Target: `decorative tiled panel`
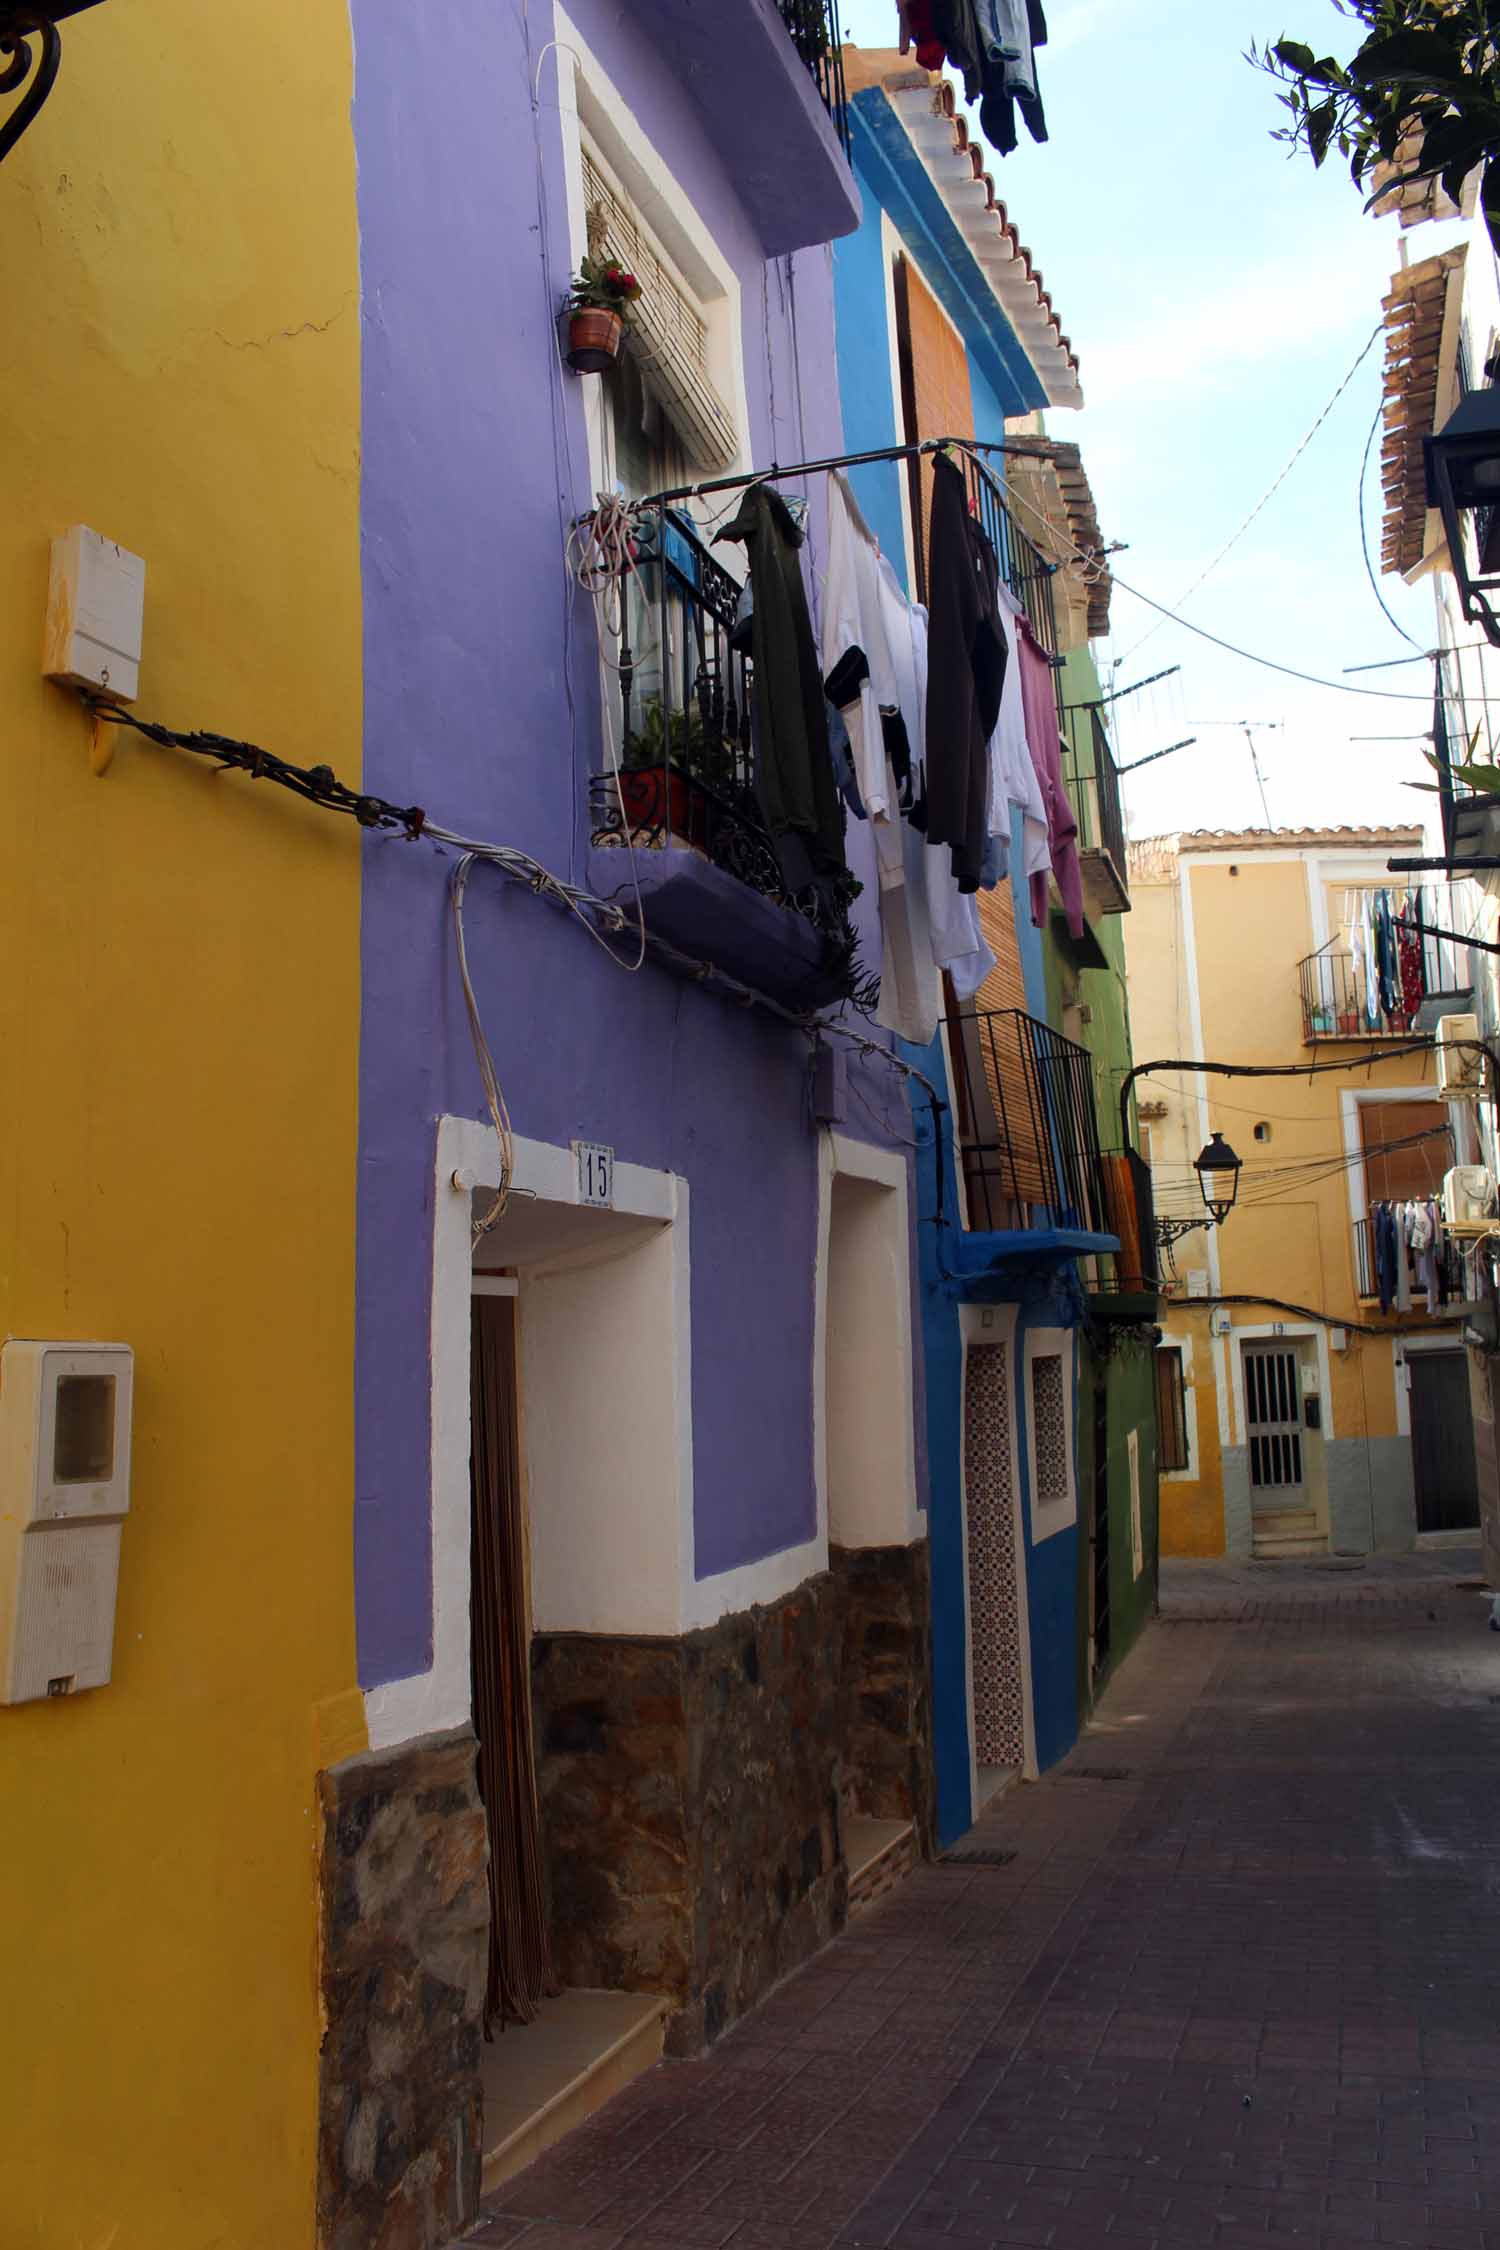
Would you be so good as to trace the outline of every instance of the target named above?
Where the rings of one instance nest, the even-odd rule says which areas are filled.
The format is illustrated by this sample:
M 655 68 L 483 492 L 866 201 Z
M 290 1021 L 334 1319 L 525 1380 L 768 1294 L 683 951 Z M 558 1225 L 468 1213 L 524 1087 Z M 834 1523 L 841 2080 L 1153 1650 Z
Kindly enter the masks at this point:
M 1044 1354 L 1032 1360 L 1032 1405 L 1038 1506 L 1045 1506 L 1069 1498 L 1069 1473 L 1066 1416 L 1066 1397 L 1062 1358 L 1055 1354 Z
M 979 1345 L 968 1351 L 965 1408 L 965 1479 L 967 1500 L 970 1615 L 976 1753 L 978 1764 L 1020 1768 L 1024 1755 L 1023 1681 L 1019 1633 L 1019 1576 L 1016 1543 L 1012 1457 L 1012 1411 L 1007 1345 Z

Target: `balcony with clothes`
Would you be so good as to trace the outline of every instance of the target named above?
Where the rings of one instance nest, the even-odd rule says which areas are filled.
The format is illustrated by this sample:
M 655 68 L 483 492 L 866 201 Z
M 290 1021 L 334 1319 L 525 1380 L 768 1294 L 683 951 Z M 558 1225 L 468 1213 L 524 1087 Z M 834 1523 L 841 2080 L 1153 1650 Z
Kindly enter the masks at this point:
M 784 808 L 767 802 L 774 786 L 757 761 L 752 613 L 747 587 L 711 553 L 691 515 L 676 505 L 635 506 L 610 535 L 629 546 L 628 559 L 598 606 L 606 700 L 601 758 L 590 783 L 591 841 L 608 894 L 632 903 L 637 892 L 652 934 L 693 957 L 712 957 L 760 991 L 790 1007 L 811 1008 L 846 996 L 866 998 L 848 911 L 859 888 L 844 863 L 835 758 L 823 742 L 804 776 L 809 805 Z M 785 502 L 787 525 L 797 529 L 802 504 Z M 819 689 L 819 725 L 829 725 Z M 772 830 L 774 814 L 796 813 Z
M 1364 1317 L 1386 1316 L 1406 1322 L 1415 1315 L 1454 1318 L 1476 1294 L 1462 1238 L 1444 1231 L 1440 1203 L 1432 1201 L 1376 1204 L 1352 1226 L 1352 1262 L 1356 1293 Z
M 1469 939 L 1475 934 L 1477 904 L 1463 883 L 1432 882 L 1413 888 L 1361 888 L 1344 894 L 1340 930 L 1298 964 L 1304 1044 L 1330 1040 L 1409 1039 L 1430 1033 L 1440 1015 L 1468 1011 L 1473 984 Z
M 591 844 L 606 894 L 641 910 L 651 934 L 802 1012 L 845 998 L 876 1008 L 881 988 L 856 939 L 852 907 L 862 887 L 847 857 L 898 841 L 910 914 L 892 929 L 892 869 L 882 861 L 879 892 L 887 1000 L 877 1020 L 924 1045 L 938 1025 L 938 970 L 979 951 L 978 916 L 936 847 L 938 840 L 978 856 L 978 842 L 947 827 L 956 788 L 938 795 L 954 759 L 922 759 L 929 695 L 971 660 L 934 635 L 888 574 L 833 461 L 781 472 L 790 484 L 829 472 L 833 547 L 846 560 L 836 593 L 832 561 L 822 604 L 823 650 L 813 649 L 805 575 L 806 495 L 739 472 L 635 499 L 605 498 L 575 533 L 574 568 L 596 602 L 604 701 L 600 746 L 590 784 Z M 1050 564 L 1015 522 L 1000 483 L 974 453 L 955 445 L 928 474 L 949 476 L 961 522 L 977 528 L 997 591 L 1030 644 L 1016 671 L 1016 736 L 1039 822 L 1047 817 L 1026 747 L 1020 680 L 1027 663 L 1056 748 L 1056 624 Z M 710 545 L 694 508 L 736 510 Z M 988 821 L 999 798 L 978 807 Z
M 1004 1255 L 1112 1258 L 1123 1247 L 1113 1224 L 1121 1209 L 1099 1141 L 1091 1055 L 1043 1021 L 1017 1009 L 975 1008 L 951 1012 L 948 1022 L 955 1109 L 955 1131 L 965 1230 L 954 1244 L 962 1268 L 974 1274 Z

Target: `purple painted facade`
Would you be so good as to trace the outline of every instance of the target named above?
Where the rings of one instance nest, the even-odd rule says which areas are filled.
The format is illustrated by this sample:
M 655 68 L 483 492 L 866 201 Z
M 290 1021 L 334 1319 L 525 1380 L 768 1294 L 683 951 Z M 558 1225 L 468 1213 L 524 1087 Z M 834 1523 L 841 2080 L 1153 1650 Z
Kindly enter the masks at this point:
M 554 324 L 571 267 L 550 4 L 452 0 L 430 40 L 380 0 L 353 0 L 364 328 L 365 785 L 469 834 L 520 845 L 556 871 L 589 881 L 587 781 L 599 742 L 599 679 L 592 609 L 571 592 L 563 561 L 568 525 L 591 501 L 581 382 L 559 368 Z M 811 1409 L 818 1158 L 805 1037 L 712 997 L 653 965 L 627 978 L 567 919 L 480 866 L 469 888 L 469 950 L 483 1016 L 518 1134 L 561 1144 L 577 1136 L 612 1143 L 622 1159 L 683 1174 L 691 1184 L 695 1531 L 698 1573 L 708 1576 L 807 1540 L 816 1528 Z M 356 1580 L 360 1673 L 366 1687 L 425 1670 L 431 1660 L 430 1319 L 435 1124 L 442 1113 L 485 1114 L 453 961 L 446 881 L 452 857 L 430 846 L 369 838 L 365 860 L 358 1262 Z M 798 212 L 826 236 L 853 224 L 857 204 L 828 125 L 768 0 L 574 0 L 571 16 L 640 126 L 687 190 L 741 280 L 752 459 L 758 464 L 839 450 L 830 253 L 815 247 L 766 269 L 767 250 L 798 240 Z M 892 1072 L 866 1067 L 845 1130 L 910 1137 L 910 1113 Z M 866 959 L 878 963 L 868 831 L 850 828 Z M 813 564 L 822 551 L 821 491 L 814 489 Z

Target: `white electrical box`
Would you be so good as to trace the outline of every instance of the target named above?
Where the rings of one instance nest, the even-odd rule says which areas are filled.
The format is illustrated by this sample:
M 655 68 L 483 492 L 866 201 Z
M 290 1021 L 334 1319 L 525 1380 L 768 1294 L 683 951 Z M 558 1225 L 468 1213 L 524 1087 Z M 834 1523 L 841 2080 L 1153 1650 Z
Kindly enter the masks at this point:
M 86 527 L 76 524 L 53 541 L 43 660 L 44 675 L 63 684 L 95 688 L 120 701 L 133 701 L 138 693 L 143 636 L 145 564 L 141 558 Z
M 123 1520 L 129 1507 L 133 1353 L 123 1344 L 7 1340 L 0 1348 L 0 1705 L 66 1695 L 109 1682 Z
M 1497 1195 L 1494 1176 L 1483 1166 L 1456 1166 L 1445 1174 L 1442 1187 L 1442 1210 L 1444 1227 L 1448 1233 L 1478 1235 L 1495 1231 Z
M 1477 1016 L 1471 1013 L 1441 1016 L 1436 1023 L 1438 1089 L 1447 1098 L 1472 1098 L 1484 1090 L 1486 1056 L 1478 1049 L 1479 1029 Z

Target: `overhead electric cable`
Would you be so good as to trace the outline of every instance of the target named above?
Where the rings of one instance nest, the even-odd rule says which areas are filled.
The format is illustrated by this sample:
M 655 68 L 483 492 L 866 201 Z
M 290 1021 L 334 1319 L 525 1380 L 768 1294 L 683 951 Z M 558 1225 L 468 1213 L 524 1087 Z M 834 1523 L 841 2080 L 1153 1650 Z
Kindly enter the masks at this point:
M 1377 603 L 1387 620 L 1402 639 L 1416 650 L 1420 646 L 1394 617 L 1382 594 L 1371 562 L 1365 504 L 1365 494 L 1369 463 L 1375 437 L 1384 413 L 1384 397 L 1383 393 L 1372 421 L 1362 460 L 1358 492 L 1358 510 L 1362 552 L 1366 574 Z
M 1348 387 L 1384 329 L 1383 319 L 1372 331 L 1353 364 L 1305 436 L 1274 481 L 1237 529 L 1178 600 L 1178 609 L 1199 589 L 1268 505 L 1308 447 Z M 1119 660 L 1125 663 L 1162 628 L 1156 624 Z

